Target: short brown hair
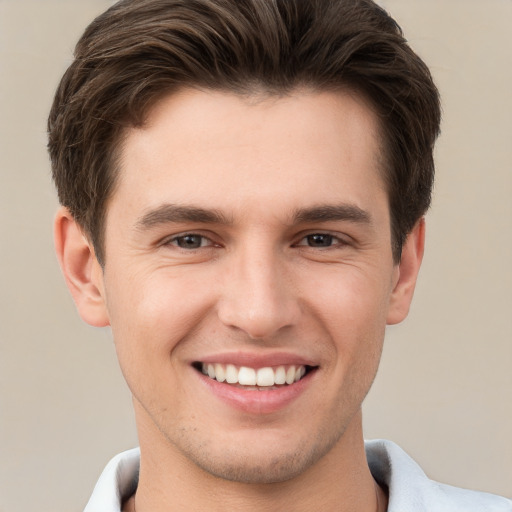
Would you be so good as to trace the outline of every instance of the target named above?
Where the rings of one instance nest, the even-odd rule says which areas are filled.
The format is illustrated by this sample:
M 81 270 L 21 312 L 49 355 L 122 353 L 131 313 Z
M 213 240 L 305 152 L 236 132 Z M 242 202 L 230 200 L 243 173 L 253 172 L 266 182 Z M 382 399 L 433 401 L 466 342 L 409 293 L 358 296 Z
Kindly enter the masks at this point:
M 124 128 L 143 125 L 149 109 L 163 96 L 183 87 L 189 86 L 247 94 L 257 91 L 273 94 L 286 94 L 301 86 L 320 90 L 349 88 L 363 95 L 371 102 L 380 120 L 385 178 L 388 190 L 394 258 L 399 261 L 403 242 L 415 223 L 429 208 L 434 175 L 433 146 L 439 132 L 440 116 L 439 95 L 426 65 L 408 46 L 397 23 L 381 8 L 370 0 L 121 0 L 90 24 L 76 46 L 75 59 L 63 77 L 57 91 L 48 121 L 49 145 L 53 174 L 61 204 L 65 205 L 93 243 L 99 262 L 104 262 L 103 228 L 108 198 L 112 195 L 118 171 L 116 157 Z

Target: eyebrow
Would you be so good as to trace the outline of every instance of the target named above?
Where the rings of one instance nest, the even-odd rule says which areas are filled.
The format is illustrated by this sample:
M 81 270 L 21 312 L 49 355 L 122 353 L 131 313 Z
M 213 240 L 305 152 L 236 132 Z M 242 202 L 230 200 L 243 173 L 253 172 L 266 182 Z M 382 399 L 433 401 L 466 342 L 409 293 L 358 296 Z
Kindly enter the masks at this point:
M 159 225 L 169 223 L 181 223 L 192 222 L 208 224 L 232 224 L 231 220 L 226 217 L 222 212 L 214 209 L 206 209 L 194 206 L 170 204 L 164 204 L 145 213 L 136 223 L 136 227 L 140 230 L 150 228 Z
M 296 210 L 293 218 L 296 223 L 329 222 L 327 221 L 348 221 L 360 224 L 365 224 L 372 225 L 372 220 L 370 214 L 366 211 L 355 205 L 349 204 L 342 204 L 340 205 L 321 205 L 314 207 Z
M 142 230 L 168 223 L 183 223 L 192 222 L 204 224 L 219 224 L 230 225 L 234 222 L 220 211 L 215 209 L 205 209 L 200 207 L 189 205 L 164 204 L 146 212 L 136 223 L 137 229 Z M 292 224 L 335 221 L 348 221 L 363 224 L 371 224 L 371 217 L 369 213 L 355 205 L 348 204 L 340 205 L 322 205 L 306 208 L 302 208 L 295 211 L 292 217 Z

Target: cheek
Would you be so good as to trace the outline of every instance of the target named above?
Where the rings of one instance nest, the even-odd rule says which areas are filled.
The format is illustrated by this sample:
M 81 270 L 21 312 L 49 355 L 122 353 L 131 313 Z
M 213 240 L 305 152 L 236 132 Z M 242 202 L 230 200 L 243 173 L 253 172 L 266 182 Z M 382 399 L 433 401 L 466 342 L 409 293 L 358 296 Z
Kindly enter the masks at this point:
M 111 280 L 112 286 L 107 288 L 107 303 L 114 341 L 123 372 L 133 371 L 142 373 L 144 368 L 150 366 L 157 371 L 159 366 L 168 366 L 171 362 L 171 354 L 187 336 L 197 328 L 211 304 L 211 298 L 199 279 L 192 279 L 188 277 L 172 276 L 165 272 L 153 272 L 124 276 L 114 276 Z
M 341 383 L 342 388 L 350 388 L 357 396 L 365 395 L 375 376 L 379 362 L 384 338 L 389 297 L 389 289 L 383 285 L 383 279 L 373 278 L 358 271 L 351 271 L 329 281 L 329 287 L 325 289 L 323 299 L 317 303 L 316 314 L 321 320 L 331 340 L 333 353 L 328 362 L 329 369 L 334 372 L 336 381 Z
M 327 277 L 322 281 L 327 284 L 322 287 L 318 287 L 312 296 L 316 296 L 314 300 L 316 312 L 334 332 L 345 333 L 347 340 L 362 337 L 372 338 L 371 333 L 375 332 L 382 333 L 385 327 L 390 295 L 390 286 L 386 286 L 387 280 L 381 276 L 374 276 L 355 268 L 340 270 Z

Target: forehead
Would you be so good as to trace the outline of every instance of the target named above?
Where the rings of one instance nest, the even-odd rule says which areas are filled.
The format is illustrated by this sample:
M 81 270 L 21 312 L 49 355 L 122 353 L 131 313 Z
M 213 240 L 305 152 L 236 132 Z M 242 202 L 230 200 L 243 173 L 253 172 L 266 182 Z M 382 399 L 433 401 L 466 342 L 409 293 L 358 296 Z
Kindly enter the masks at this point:
M 122 148 L 119 180 L 113 200 L 120 196 L 141 208 L 150 208 L 169 201 L 179 204 L 195 204 L 208 208 L 231 208 L 246 209 L 259 204 L 278 204 L 294 209 L 326 201 L 345 201 L 349 196 L 354 201 L 370 202 L 376 191 L 382 192 L 384 185 L 381 175 L 379 128 L 375 114 L 362 98 L 348 92 L 324 92 L 300 91 L 284 96 L 243 96 L 225 92 L 186 89 L 162 99 L 151 110 L 143 127 L 128 129 Z

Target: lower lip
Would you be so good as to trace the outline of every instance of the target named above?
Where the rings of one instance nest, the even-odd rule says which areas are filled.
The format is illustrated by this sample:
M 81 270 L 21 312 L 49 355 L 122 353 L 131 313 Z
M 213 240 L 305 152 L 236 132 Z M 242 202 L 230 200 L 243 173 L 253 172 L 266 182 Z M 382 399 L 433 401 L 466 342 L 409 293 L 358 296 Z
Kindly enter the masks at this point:
M 264 390 L 249 390 L 237 386 L 219 382 L 203 374 L 195 371 L 201 380 L 210 390 L 218 398 L 232 407 L 246 413 L 258 415 L 269 414 L 276 412 L 283 409 L 305 392 L 312 380 L 313 374 L 317 372 L 313 370 L 297 382 L 274 389 Z

